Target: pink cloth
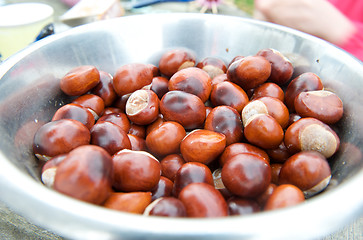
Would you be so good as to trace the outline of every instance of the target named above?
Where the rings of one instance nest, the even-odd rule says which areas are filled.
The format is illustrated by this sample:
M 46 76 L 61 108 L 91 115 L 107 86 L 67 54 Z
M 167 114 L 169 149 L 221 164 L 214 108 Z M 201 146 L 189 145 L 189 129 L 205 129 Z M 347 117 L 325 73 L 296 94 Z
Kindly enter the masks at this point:
M 363 61 L 363 0 L 329 0 L 333 5 L 352 21 L 356 28 L 356 32 L 344 43 L 339 46 L 343 49 L 349 52 L 358 58 Z

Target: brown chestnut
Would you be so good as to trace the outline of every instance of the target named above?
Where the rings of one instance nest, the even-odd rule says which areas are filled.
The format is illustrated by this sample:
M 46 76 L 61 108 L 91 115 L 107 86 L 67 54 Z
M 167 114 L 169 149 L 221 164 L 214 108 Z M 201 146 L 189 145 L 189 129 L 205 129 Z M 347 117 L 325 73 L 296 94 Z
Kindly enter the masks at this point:
M 159 69 L 162 74 L 168 77 L 170 77 L 177 72 L 182 69 L 195 66 L 196 60 L 195 54 L 190 50 L 188 49 L 173 49 L 167 51 L 163 53 L 159 61 Z
M 73 103 L 69 103 L 59 108 L 54 114 L 52 118 L 52 121 L 60 120 L 61 119 L 73 119 L 78 121 L 85 125 L 88 129 L 91 129 L 95 122 L 95 119 L 91 112 L 87 110 L 88 109 L 78 104 Z
M 248 56 L 235 61 L 228 67 L 227 74 L 229 80 L 235 83 L 241 87 L 246 91 L 246 90 L 254 88 L 264 83 L 269 77 L 271 73 L 271 65 L 268 60 L 261 56 Z
M 126 133 L 128 133 L 130 129 L 131 125 L 131 124 L 125 113 L 111 113 L 103 115 L 101 118 L 98 119 L 97 124 L 104 122 L 109 122 L 113 123 L 117 125 Z
M 240 142 L 243 138 L 243 126 L 242 121 L 240 115 L 237 110 L 231 107 L 227 106 L 219 106 L 212 109 L 212 110 L 208 115 L 205 122 L 204 128 L 208 130 L 218 132 L 224 134 L 226 138 L 226 144 L 227 146 L 233 143 Z
M 291 155 L 291 153 L 290 153 L 285 145 L 284 141 L 282 141 L 278 147 L 279 148 L 271 149 L 267 149 L 266 151 L 271 161 L 271 162 L 276 163 L 284 163 Z
M 170 91 L 164 95 L 160 102 L 160 111 L 166 121 L 175 121 L 181 124 L 184 128 L 189 129 L 193 129 L 199 127 L 203 125 L 206 117 L 206 113 L 205 106 L 202 100 L 198 97 L 196 95 L 181 91 L 176 90 Z
M 145 139 L 146 135 L 146 129 L 144 125 L 140 125 L 133 123 L 131 123 L 130 126 L 128 133 L 144 139 Z
M 120 151 L 112 156 L 113 164 L 113 186 L 116 190 L 129 192 L 134 191 L 151 191 L 158 183 L 160 178 L 161 168 L 159 161 L 155 157 L 148 153 L 143 151 L 134 151 L 125 149 Z
M 286 105 L 290 111 L 295 111 L 294 104 L 295 99 L 301 92 L 317 90 L 322 90 L 324 86 L 319 76 L 311 72 L 306 72 L 301 74 L 292 80 L 287 87 L 285 93 L 285 101 Z
M 161 167 L 161 175 L 166 177 L 172 181 L 174 182 L 175 176 L 177 172 L 185 162 L 181 155 L 177 154 L 171 154 L 166 156 L 160 161 Z
M 276 119 L 276 121 L 280 124 L 283 129 L 287 127 L 289 120 L 289 112 L 287 108 L 284 104 L 283 102 L 276 98 L 270 97 L 260 97 L 259 99 L 253 100 L 246 105 L 243 110 L 241 114 L 244 125 L 245 127 L 248 120 L 251 116 L 252 116 L 256 114 L 267 114 L 271 116 Z
M 271 64 L 271 72 L 270 76 L 267 80 L 282 86 L 285 84 L 291 79 L 293 72 L 293 66 L 291 62 L 279 51 L 275 49 L 269 48 L 267 49 L 262 49 L 257 52 L 256 55 L 261 56 L 267 59 Z
M 270 82 L 266 82 L 254 89 L 251 99 L 252 100 L 257 99 L 260 97 L 273 97 L 278 99 L 283 102 L 284 102 L 284 92 L 280 86 L 274 83 Z
M 221 175 L 223 183 L 229 192 L 241 197 L 253 198 L 263 193 L 267 188 L 270 183 L 271 179 L 271 170 L 269 164 L 262 158 L 252 154 L 245 153 L 241 153 L 234 156 L 226 162 L 223 167 Z
M 178 197 L 182 189 L 188 185 L 192 183 L 198 182 L 202 182 L 212 185 L 210 186 L 214 186 L 214 182 L 211 170 L 204 164 L 197 162 L 189 162 L 182 165 L 177 172 L 175 176 L 173 190 L 173 196 Z
M 213 78 L 212 79 L 212 89 L 213 87 L 213 86 L 221 82 L 228 81 L 228 78 L 226 73 L 218 75 Z
M 169 81 L 167 78 L 159 76 L 152 78 L 152 82 L 151 85 L 150 90 L 154 91 L 157 95 L 160 100 L 166 92 L 168 92 L 169 88 L 168 90 Z
M 85 145 L 76 148 L 67 154 L 66 158 L 58 165 L 54 181 L 54 189 L 62 193 L 80 200 L 96 204 L 102 204 L 107 198 L 111 191 L 112 179 L 112 172 L 113 166 L 111 157 L 103 148 L 92 145 Z
M 168 87 L 169 91 L 177 90 L 187 92 L 195 95 L 199 97 L 203 101 L 201 102 L 206 102 L 209 98 L 212 89 L 211 84 L 211 79 L 207 73 L 199 68 L 195 67 L 190 67 L 178 71 L 170 78 Z
M 182 201 L 176 198 L 172 197 L 163 197 L 153 201 L 144 211 L 144 215 L 149 216 L 153 216 L 172 217 L 185 217 L 187 216 L 185 207 Z
M 112 104 L 115 100 L 117 96 L 112 84 L 113 80 L 113 78 L 111 74 L 103 71 L 99 71 L 100 75 L 100 81 L 91 91 L 91 93 L 97 95 L 102 98 L 106 107 L 111 106 Z
M 91 144 L 99 146 L 103 148 L 111 155 L 112 155 L 119 151 L 123 149 L 131 149 L 131 143 L 129 138 L 125 132 L 117 125 L 113 123 L 104 121 L 106 122 L 97 123 L 92 127 L 90 131 L 91 135 Z
M 175 153 L 178 153 L 180 149 L 180 145 L 182 141 L 186 135 L 186 132 L 182 125 L 176 122 L 169 121 L 164 122 L 158 127 L 149 133 L 146 137 L 146 143 L 147 147 L 150 151 L 152 153 L 157 156 L 164 156 Z
M 152 67 L 147 64 L 137 63 L 131 63 L 122 66 L 118 68 L 114 76 L 113 81 L 113 85 L 114 89 L 118 96 L 122 96 L 133 92 L 140 89 L 145 86 L 151 84 L 154 75 Z
M 333 124 L 337 122 L 342 118 L 343 114 L 343 104 L 341 100 L 335 93 L 325 90 L 319 90 L 313 91 L 302 92 L 295 98 L 294 105 L 296 112 L 302 117 L 312 117 L 317 119 L 327 124 Z
M 256 114 L 249 118 L 245 127 L 244 132 L 245 137 L 250 143 L 255 145 L 264 149 L 274 149 L 278 147 L 284 138 L 284 132 L 280 124 L 272 117 L 266 114 Z
M 233 83 L 228 81 L 224 81 L 213 86 L 213 88 L 211 94 L 210 99 L 213 105 L 216 106 L 226 105 L 234 108 L 240 113 L 249 101 L 248 97 L 244 90 L 236 84 Z
M 211 79 L 219 75 L 226 73 L 227 69 L 226 65 L 225 65 L 224 61 L 219 58 L 215 57 L 206 57 L 195 66 L 207 72 Z
M 268 163 L 270 162 L 269 157 L 265 151 L 253 145 L 246 143 L 235 143 L 226 147 L 222 154 L 220 156 L 219 162 L 222 167 L 229 159 L 238 154 L 243 153 L 247 153 L 255 155 L 262 158 Z
M 96 95 L 92 94 L 86 94 L 79 97 L 72 101 L 72 103 L 78 104 L 84 107 L 90 111 L 96 120 L 100 117 L 104 110 L 104 106 L 105 106 L 104 102 L 102 98 Z
M 289 207 L 294 206 L 301 203 L 305 201 L 304 195 L 302 191 L 297 187 L 293 185 L 289 184 L 284 184 L 276 187 L 266 202 L 264 208 L 265 211 Z
M 214 160 L 222 153 L 225 148 L 226 144 L 226 138 L 224 134 L 218 133 L 213 131 L 202 129 L 198 129 L 191 132 L 181 141 L 180 146 L 180 151 L 183 157 L 186 162 L 198 162 L 206 164 L 210 163 Z
M 137 90 L 131 94 L 127 101 L 125 111 L 129 120 L 136 124 L 143 125 L 147 125 L 151 123 L 156 120 L 159 114 L 159 99 L 157 95 L 153 91 L 149 90 Z
M 147 151 L 147 148 L 145 139 L 139 137 L 131 134 L 127 134 L 128 137 L 130 141 L 131 145 L 131 150 L 138 151 Z
M 325 157 L 319 153 L 314 151 L 304 151 L 296 154 L 290 157 L 282 166 L 279 177 L 279 184 L 291 184 L 296 186 L 302 190 L 306 198 L 310 197 L 324 190 L 328 185 L 330 181 L 331 177 L 331 170 L 329 165 Z
M 83 124 L 77 120 L 67 119 L 63 119 L 56 121 L 48 122 L 38 129 L 34 136 L 33 143 L 33 151 L 37 158 L 46 161 L 52 157 L 69 152 L 78 146 L 85 145 L 89 144 L 90 140 L 90 132 L 88 128 Z
M 61 154 L 54 157 L 53 157 L 44 164 L 42 168 L 41 175 L 41 180 L 43 183 L 45 185 L 50 188 L 53 188 L 56 171 L 59 164 L 66 158 L 67 154 Z
M 97 85 L 100 81 L 100 74 L 98 70 L 95 66 L 84 65 L 75 68 L 70 71 L 64 76 L 60 79 L 60 87 L 62 91 L 68 95 L 73 96 L 83 95 L 89 91 Z
M 289 126 L 286 131 L 284 141 L 285 145 L 290 153 L 294 154 L 301 151 L 316 151 L 322 154 L 327 158 L 331 157 L 339 148 L 340 140 L 337 134 L 326 124 L 314 118 L 301 118 L 301 119 Z
M 228 215 L 228 207 L 226 202 L 221 193 L 212 186 L 206 183 L 191 183 L 182 190 L 179 195 L 179 198 L 183 203 L 186 209 L 187 215 L 189 217 L 194 217 L 192 218 L 201 217 L 207 218 L 216 217 L 223 217 Z
M 118 192 L 114 192 L 110 194 L 110 195 L 107 199 L 103 205 L 104 207 L 115 210 L 137 214 L 143 214 L 146 208 L 151 202 L 151 193 L 149 192 L 132 192 L 126 193 Z
M 227 201 L 228 207 L 228 211 L 230 216 L 237 215 L 241 216 L 242 215 L 246 215 L 258 212 L 261 210 L 259 205 L 255 200 L 242 198 L 238 197 L 232 197 Z
M 158 183 L 154 188 L 152 191 L 152 200 L 155 200 L 162 197 L 168 197 L 172 195 L 173 186 L 173 182 L 169 179 L 165 177 L 161 176 Z

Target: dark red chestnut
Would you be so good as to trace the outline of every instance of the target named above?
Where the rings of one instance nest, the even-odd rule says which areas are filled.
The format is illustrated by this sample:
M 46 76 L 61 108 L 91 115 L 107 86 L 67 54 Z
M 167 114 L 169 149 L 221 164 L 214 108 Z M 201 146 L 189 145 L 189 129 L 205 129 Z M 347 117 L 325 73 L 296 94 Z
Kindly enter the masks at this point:
M 131 125 L 131 124 L 125 113 L 109 113 L 111 114 L 106 114 L 102 116 L 102 117 L 98 119 L 97 124 L 104 122 L 109 122 L 113 123 L 117 125 L 126 133 L 128 133 L 130 129 Z
M 102 98 L 106 107 L 111 106 L 112 104 L 115 100 L 117 96 L 112 84 L 113 80 L 113 78 L 111 74 L 103 71 L 99 71 L 100 75 L 100 81 L 91 91 L 91 93 L 97 95 Z
M 172 195 L 173 186 L 173 182 L 169 179 L 165 177 L 161 176 L 159 181 L 155 188 L 152 191 L 152 200 L 155 200 L 162 197 L 168 197 Z
M 278 99 L 283 102 L 284 102 L 284 92 L 280 86 L 274 83 L 270 82 L 267 82 L 263 84 L 254 89 L 251 99 L 252 100 L 257 99 L 260 97 L 273 97 Z
M 151 192 L 131 192 L 127 193 L 119 192 L 114 192 L 110 194 L 103 206 L 107 208 L 119 211 L 132 213 L 137 214 L 143 214 L 143 213 L 147 207 L 151 202 Z
M 168 87 L 169 83 L 169 81 L 167 78 L 159 76 L 152 78 L 152 81 L 150 90 L 154 91 L 157 95 L 159 99 L 161 99 L 165 93 L 169 91 Z
M 86 94 L 79 97 L 72 101 L 72 103 L 78 104 L 84 107 L 90 111 L 96 120 L 101 116 L 104 111 L 104 106 L 105 106 L 104 102 L 102 98 L 96 95 L 92 94 Z
M 103 148 L 92 145 L 84 145 L 77 148 L 68 153 L 66 158 L 58 165 L 54 182 L 54 189 L 62 193 L 80 200 L 96 204 L 102 204 L 107 198 L 111 192 L 112 178 L 112 172 L 113 166 L 111 157 Z
M 170 154 L 165 157 L 160 161 L 161 167 L 162 172 L 161 175 L 166 177 L 172 181 L 174 182 L 175 176 L 177 172 L 185 162 L 181 155 L 177 154 Z
M 301 203 L 305 201 L 304 195 L 302 191 L 297 187 L 293 185 L 289 184 L 284 184 L 276 187 L 270 196 L 267 200 L 264 207 L 264 210 L 272 210 L 289 207 L 294 206 Z
M 59 108 L 55 113 L 52 118 L 52 121 L 54 121 L 62 119 L 71 119 L 76 120 L 80 122 L 85 125 L 88 129 L 91 129 L 95 122 L 95 118 L 94 118 L 93 114 L 84 107 L 78 104 L 73 103 L 69 103 Z
M 202 100 L 198 97 L 196 95 L 181 91 L 174 90 L 176 91 L 170 91 L 164 95 L 160 102 L 160 111 L 166 121 L 175 121 L 181 124 L 184 128 L 189 129 L 193 129 L 199 127 L 203 125 L 206 117 L 206 113 L 205 106 Z
M 55 156 L 69 152 L 78 146 L 85 145 L 89 144 L 90 140 L 90 132 L 88 128 L 83 124 L 77 120 L 67 119 L 64 119 L 56 121 L 48 122 L 38 129 L 34 136 L 33 143 L 33 151 L 37 158 L 41 160 L 47 160 Z
M 245 153 L 241 153 L 236 155 L 227 161 L 223 166 L 221 175 L 223 183 L 228 190 L 230 192 L 238 196 L 243 197 L 251 198 L 256 197 L 264 192 L 267 188 L 270 183 L 271 179 L 271 170 L 269 164 L 262 158 L 252 154 Z
M 145 210 L 144 215 L 149 216 L 174 217 L 186 217 L 187 215 L 185 207 L 182 201 L 176 198 L 172 197 L 163 197 L 158 199 L 157 199 L 150 204 Z
M 258 212 L 261 210 L 259 205 L 255 200 L 242 198 L 236 197 L 231 197 L 227 202 L 229 215 L 234 216 L 232 215 L 237 215 L 241 216 L 242 215 L 246 215 Z
M 145 139 L 139 137 L 131 134 L 127 134 L 128 137 L 130 141 L 131 145 L 131 150 L 138 151 L 147 151 L 147 148 Z
M 225 74 L 227 70 L 227 68 L 224 62 L 224 61 L 219 58 L 215 57 L 206 57 L 195 66 L 207 72 L 211 79 L 212 79 L 217 76 L 223 74 Z
M 226 138 L 226 144 L 227 146 L 233 143 L 240 142 L 243 138 L 243 126 L 242 121 L 240 115 L 237 110 L 231 107 L 227 106 L 219 106 L 212 109 L 212 110 L 208 115 L 205 122 L 204 128 L 208 130 L 218 132 L 224 134 Z

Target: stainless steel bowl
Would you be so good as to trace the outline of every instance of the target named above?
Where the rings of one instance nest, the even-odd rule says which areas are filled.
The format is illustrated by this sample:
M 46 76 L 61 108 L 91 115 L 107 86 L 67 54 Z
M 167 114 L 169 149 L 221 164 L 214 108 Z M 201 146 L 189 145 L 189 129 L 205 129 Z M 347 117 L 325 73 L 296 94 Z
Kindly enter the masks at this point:
M 363 91 L 363 64 L 352 56 L 324 41 L 297 31 L 275 25 L 237 17 L 195 14 L 172 14 L 143 15 L 126 17 L 89 24 L 43 39 L 0 64 L 0 184 L 1 190 L 0 199 L 17 212 L 34 223 L 68 238 L 87 239 L 308 239 L 320 237 L 335 231 L 363 213 L 363 192 L 361 187 L 363 182 L 362 158 L 363 142 L 363 113 L 362 109 Z M 207 56 L 219 56 L 228 62 L 236 55 L 251 55 L 263 48 L 275 48 L 286 54 L 294 61 L 296 75 L 305 71 L 312 71 L 321 77 L 326 87 L 337 93 L 344 100 L 345 113 L 337 128 L 342 142 L 341 149 L 331 161 L 333 175 L 330 186 L 325 192 L 297 206 L 280 210 L 259 213 L 243 217 L 230 217 L 219 219 L 174 219 L 142 216 L 113 211 L 72 199 L 47 188 L 39 182 L 39 167 L 32 153 L 31 146 L 33 134 L 42 122 L 49 121 L 52 114 L 60 106 L 69 100 L 60 90 L 58 86 L 59 79 L 72 68 L 84 64 L 90 64 L 113 74 L 119 66 L 132 62 L 158 63 L 159 56 L 166 50 L 178 47 L 184 47 L 194 50 L 200 59 Z

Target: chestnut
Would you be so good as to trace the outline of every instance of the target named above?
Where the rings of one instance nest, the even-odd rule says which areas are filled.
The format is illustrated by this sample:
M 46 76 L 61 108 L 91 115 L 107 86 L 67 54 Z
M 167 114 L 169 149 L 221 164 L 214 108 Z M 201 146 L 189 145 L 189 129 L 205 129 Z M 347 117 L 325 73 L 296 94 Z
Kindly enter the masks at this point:
M 319 153 L 314 151 L 303 151 L 305 152 L 300 152 L 290 157 L 282 166 L 280 171 L 279 180 L 278 184 L 291 184 L 296 186 L 302 190 L 306 198 L 310 197 L 322 191 L 326 188 L 330 181 L 331 177 L 331 170 L 329 165 L 325 157 Z
M 319 90 L 313 91 L 301 92 L 295 99 L 294 103 L 295 111 L 302 117 L 312 117 L 317 119 L 327 124 L 333 124 L 337 122 L 342 118 L 343 114 L 343 104 L 341 100 L 335 93 L 325 90 Z
M 212 109 L 208 115 L 205 122 L 204 129 L 221 133 L 225 135 L 226 139 L 226 144 L 227 146 L 233 143 L 240 142 L 243 138 L 243 126 L 242 121 L 240 115 L 237 110 L 231 107 L 227 106 L 219 106 Z
M 91 144 L 99 146 L 103 148 L 111 155 L 112 155 L 119 151 L 123 149 L 131 149 L 131 143 L 129 138 L 125 132 L 117 125 L 113 123 L 104 121 L 106 122 L 97 123 L 92 127 L 90 131 L 91 135 Z
M 97 85 L 100 81 L 100 74 L 98 70 L 95 66 L 87 65 L 84 65 L 74 68 L 61 78 L 60 83 L 60 87 L 62 91 L 68 95 L 73 96 L 83 95 L 89 91 Z
M 261 194 L 255 198 L 256 202 L 258 203 L 261 208 L 261 210 L 263 209 L 267 201 L 267 200 L 271 195 L 275 189 L 276 189 L 277 185 L 273 183 L 270 183 L 266 190 Z
M 249 118 L 246 125 L 244 130 L 244 134 L 245 138 L 249 141 L 249 143 L 253 144 L 264 149 L 273 149 L 278 147 L 284 138 L 284 132 L 280 124 L 272 117 L 268 115 L 264 114 L 256 114 Z
M 331 157 L 339 148 L 340 140 L 337 134 L 326 124 L 314 118 L 302 118 L 288 127 L 285 133 L 284 143 L 290 153 L 294 154 L 301 151 L 316 151 L 322 154 L 327 158 Z
M 266 151 L 271 161 L 271 162 L 276 163 L 284 163 L 291 155 L 291 153 L 290 153 L 285 145 L 284 141 L 282 141 L 278 147 L 274 149 L 267 149 Z
M 163 123 L 166 121 L 164 119 L 162 115 L 163 114 L 159 114 L 156 120 L 150 124 L 146 126 L 146 136 L 153 130 L 157 128 Z
M 115 101 L 113 102 L 112 106 L 120 109 L 122 111 L 120 112 L 125 112 L 126 104 L 128 99 L 131 95 L 133 93 L 129 93 L 124 95 L 123 95 L 120 97 L 116 97 Z M 137 90 L 139 90 L 138 88 Z
M 56 171 L 59 164 L 66 158 L 67 154 L 61 154 L 54 157 L 53 157 L 44 164 L 42 168 L 41 175 L 41 180 L 43 183 L 45 185 L 50 188 L 53 188 Z
M 146 129 L 144 125 L 140 125 L 133 123 L 131 123 L 130 126 L 128 133 L 129 134 L 131 134 L 141 138 L 145 139 L 146 135 Z
M 173 49 L 167 51 L 163 53 L 159 61 L 159 69 L 162 74 L 168 77 L 170 77 L 177 72 L 182 69 L 190 67 L 194 67 L 196 62 L 196 58 L 195 53 L 188 49 Z
M 176 122 L 169 121 L 164 122 L 158 127 L 149 133 L 146 137 L 146 143 L 147 147 L 150 151 L 152 153 L 156 156 L 164 156 L 175 153 L 178 153 L 180 149 L 180 145 L 182 141 L 186 135 L 186 132 L 182 125 Z
M 183 157 L 186 162 L 199 162 L 205 164 L 209 164 L 214 160 L 222 153 L 225 148 L 226 144 L 226 138 L 224 134 L 218 133 L 213 131 L 202 129 L 198 129 L 191 132 L 181 141 L 180 146 L 180 151 Z
M 109 114 L 116 113 L 123 113 L 123 112 L 120 108 L 114 107 L 105 107 L 105 108 L 101 116 L 101 117 Z
M 294 111 L 295 110 L 294 105 L 295 98 L 302 92 L 316 90 L 322 90 L 324 87 L 320 77 L 315 74 L 311 72 L 305 72 L 294 78 L 288 85 L 285 92 L 285 101 L 286 105 L 290 111 Z
M 272 163 L 271 165 L 270 163 L 271 171 L 271 183 L 275 183 L 273 184 L 279 185 L 279 177 L 280 171 L 281 169 L 283 164 L 281 163 Z
M 211 170 L 204 164 L 197 162 L 187 162 L 180 167 L 175 176 L 173 190 L 173 196 L 178 197 L 182 189 L 188 185 L 192 183 L 198 182 L 202 182 L 212 185 L 210 186 L 214 186 L 214 182 Z
M 209 98 L 212 89 L 211 84 L 211 79 L 207 73 L 199 68 L 195 67 L 190 67 L 178 71 L 170 78 L 168 87 L 169 91 L 177 90 L 187 92 L 193 94 L 197 96 L 205 103 Z
M 170 91 L 164 95 L 160 102 L 160 111 L 166 121 L 175 121 L 181 124 L 184 128 L 189 129 L 193 129 L 199 127 L 203 125 L 206 117 L 206 113 L 205 106 L 202 100 L 198 97 L 196 95 L 181 91 L 176 90 Z
M 160 161 L 161 167 L 161 175 L 166 177 L 172 181 L 174 182 L 175 176 L 177 172 L 185 162 L 181 155 L 177 154 L 171 154 L 166 156 Z
M 118 96 L 122 96 L 133 92 L 140 89 L 145 86 L 151 84 L 152 80 L 154 76 L 153 68 L 148 64 L 136 63 L 131 63 L 122 66 L 118 68 L 114 76 L 113 81 L 113 85 L 114 89 Z
M 221 82 L 228 81 L 228 78 L 226 73 L 222 73 L 224 74 L 220 74 L 212 78 L 212 89 L 213 87 L 213 86 Z
M 129 120 L 136 124 L 143 125 L 147 125 L 151 123 L 156 120 L 159 114 L 159 99 L 157 95 L 153 91 L 149 90 L 137 90 L 131 94 L 127 101 L 125 111 Z
M 144 215 L 149 216 L 153 216 L 172 217 L 186 217 L 187 215 L 185 207 L 182 201 L 174 197 L 162 197 L 155 200 L 145 209 L 144 214 Z
M 137 214 L 143 214 L 143 213 L 152 200 L 151 197 L 151 192 L 131 192 L 127 193 L 119 192 L 114 192 L 110 194 L 110 195 L 107 199 L 103 205 L 104 207 L 115 210 L 125 212 Z
M 291 79 L 293 72 L 293 66 L 291 62 L 279 51 L 275 49 L 269 48 L 267 49 L 263 49 L 259 50 L 256 54 L 257 56 L 261 56 L 267 59 L 271 64 L 271 73 L 269 79 L 268 77 L 268 81 L 275 83 L 276 83 L 281 86 L 285 84 Z
M 127 134 L 128 137 L 130 141 L 131 145 L 131 150 L 138 151 L 147 151 L 147 148 L 145 139 L 139 137 L 131 134 Z
M 112 181 L 112 172 L 113 166 L 111 157 L 103 148 L 92 145 L 84 145 L 76 148 L 67 154 L 66 158 L 58 165 L 54 181 L 54 189 L 57 191 L 80 200 L 96 204 L 102 204 L 107 198 L 111 191 Z
M 160 177 L 161 167 L 159 161 L 155 157 L 148 153 L 143 151 L 134 151 L 125 149 L 120 151 L 112 156 L 113 164 L 113 186 L 116 190 L 121 191 L 129 192 L 134 191 L 151 191 L 158 184 Z
M 168 87 L 169 83 L 169 81 L 167 78 L 159 76 L 152 78 L 152 82 L 151 85 L 150 90 L 154 91 L 157 95 L 159 99 L 161 99 L 165 93 L 169 91 Z
M 283 184 L 276 187 L 266 202 L 264 208 L 265 211 L 289 207 L 294 206 L 301 203 L 305 201 L 304 195 L 302 191 L 297 187 L 291 184 Z
M 67 119 L 64 119 L 56 121 L 48 122 L 38 129 L 34 136 L 33 141 L 33 151 L 37 158 L 41 160 L 47 161 L 52 157 L 69 152 L 78 146 L 85 145 L 89 144 L 90 140 L 90 132 L 88 128 L 83 124 L 77 120 Z
M 259 212 L 261 209 L 259 205 L 255 200 L 242 198 L 238 197 L 230 197 L 227 202 L 229 215 L 232 216 L 237 215 L 241 216 L 242 215 L 246 215 L 254 213 Z
M 85 125 L 88 129 L 91 129 L 95 122 L 95 119 L 91 112 L 87 110 L 88 109 L 78 104 L 73 103 L 69 103 L 59 108 L 54 114 L 52 118 L 52 121 L 60 120 L 61 119 L 73 119 L 78 121 Z
M 183 203 L 186 209 L 187 215 L 189 217 L 198 218 L 202 217 L 206 218 L 217 217 L 223 217 L 228 215 L 228 207 L 226 202 L 221 193 L 212 186 L 206 183 L 198 182 L 200 183 L 192 183 L 185 187 L 179 194 L 179 198 Z
M 169 179 L 165 177 L 161 176 L 159 181 L 155 188 L 153 189 L 152 190 L 152 200 L 155 200 L 162 197 L 168 197 L 172 195 L 173 186 L 173 182 Z
M 267 82 L 255 88 L 252 95 L 251 100 L 257 99 L 260 97 L 273 97 L 278 99 L 283 102 L 284 102 L 284 92 L 280 86 L 275 83 L 269 82 Z
M 228 81 L 224 81 L 213 86 L 212 93 L 211 91 L 210 99 L 213 105 L 216 106 L 226 105 L 235 108 L 239 114 L 249 101 L 248 97 L 244 90 L 236 84 L 233 83 Z
M 220 191 L 220 192 L 226 200 L 234 196 L 233 195 L 233 194 L 229 192 L 225 186 L 224 186 L 221 175 L 222 169 L 223 168 L 218 168 L 214 170 L 212 174 L 214 182 L 214 185 L 217 190 Z
M 283 129 L 287 127 L 289 120 L 289 111 L 282 101 L 276 98 L 270 97 L 260 97 L 259 99 L 253 100 L 246 105 L 241 114 L 244 125 L 245 126 L 251 116 L 261 113 L 262 114 L 267 114 L 271 116 L 276 119 L 276 121 L 280 124 Z
M 225 74 L 227 70 L 227 68 L 224 62 L 224 61 L 219 58 L 215 57 L 206 57 L 195 66 L 207 72 L 211 79 L 212 79 L 217 76 L 223 74 Z
M 241 153 L 234 156 L 225 163 L 222 169 L 221 175 L 223 183 L 229 192 L 241 197 L 252 198 L 256 197 L 264 192 L 267 188 L 270 183 L 271 179 L 271 172 L 270 165 L 262 158 L 252 154 L 246 153 Z
M 241 87 L 246 91 L 249 89 L 255 88 L 260 85 L 264 83 L 269 77 L 271 73 L 271 65 L 268 60 L 261 56 L 248 56 L 235 61 L 228 67 L 227 74 L 228 78 L 231 82 L 235 83 Z
M 90 111 L 96 120 L 100 117 L 104 110 L 104 106 L 105 106 L 104 102 L 102 98 L 96 95 L 92 94 L 86 94 L 79 97 L 72 101 L 72 103 L 78 104 L 84 107 Z
M 113 123 L 117 125 L 126 133 L 128 133 L 130 129 L 131 125 L 131 124 L 126 114 L 124 113 L 110 113 L 104 115 L 98 119 L 97 124 L 104 122 L 109 122 Z
M 96 95 L 102 98 L 106 107 L 111 106 L 112 104 L 115 100 L 117 96 L 112 84 L 113 80 L 113 76 L 109 73 L 104 71 L 99 71 L 100 75 L 100 81 L 91 91 L 91 93 Z
M 243 153 L 247 153 L 255 155 L 262 158 L 268 163 L 270 162 L 269 156 L 267 154 L 264 150 L 253 145 L 246 143 L 235 143 L 226 147 L 222 154 L 220 155 L 219 162 L 222 167 L 229 159 L 238 154 Z

